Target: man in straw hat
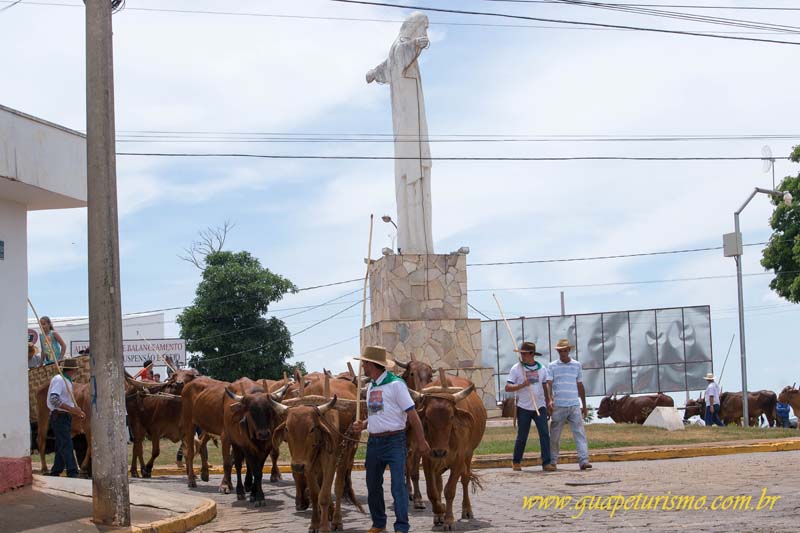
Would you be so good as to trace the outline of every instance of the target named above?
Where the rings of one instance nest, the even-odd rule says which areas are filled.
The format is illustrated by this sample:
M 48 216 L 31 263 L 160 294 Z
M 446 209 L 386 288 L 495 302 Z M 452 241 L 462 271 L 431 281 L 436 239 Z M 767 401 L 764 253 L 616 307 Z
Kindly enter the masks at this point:
M 48 391 L 47 400 L 47 405 L 51 412 L 49 424 L 53 431 L 55 438 L 55 457 L 53 466 L 49 474 L 51 476 L 58 476 L 66 469 L 67 477 L 78 477 L 78 466 L 75 458 L 71 434 L 72 416 L 77 416 L 82 419 L 86 417 L 84 412 L 72 402 L 74 392 L 72 377 L 78 368 L 78 362 L 74 359 L 63 359 L 60 364 L 63 375 L 57 373 L 51 380 Z
M 542 467 L 544 471 L 551 472 L 556 470 L 555 465 L 551 463 L 550 444 L 550 437 L 547 422 L 547 414 L 552 411 L 551 395 L 547 381 L 549 376 L 547 368 L 540 363 L 535 361 L 534 357 L 543 355 L 536 351 L 536 344 L 525 340 L 517 351 L 522 359 L 509 370 L 505 392 L 517 392 L 517 408 L 518 430 L 512 458 L 512 468 L 516 471 L 521 470 L 521 462 L 531 426 L 531 421 L 535 422 L 540 442 Z M 536 401 L 535 407 L 531 398 L 531 392 Z
M 720 393 L 718 385 L 715 381 L 715 377 L 712 373 L 708 373 L 704 378 L 708 383 L 705 393 L 706 405 L 704 416 L 704 421 L 707 427 L 715 425 L 720 426 L 724 426 L 719 416 L 720 410 Z
M 580 362 L 571 358 L 569 354 L 573 346 L 568 339 L 560 339 L 555 348 L 559 355 L 559 359 L 550 363 L 548 380 L 552 381 L 553 405 L 551 428 L 551 454 L 552 464 L 556 466 L 559 452 L 561 433 L 565 423 L 569 423 L 576 445 L 580 470 L 592 469 L 592 465 L 589 461 L 588 444 L 583 421 L 587 414 L 585 391 L 582 381 L 582 367 Z
M 408 518 L 408 493 L 405 481 L 406 445 L 406 422 L 410 423 L 418 451 L 426 456 L 431 450 L 425 438 L 420 419 L 405 382 L 389 370 L 395 365 L 387 356 L 386 348 L 378 346 L 367 346 L 358 360 L 362 361 L 364 374 L 370 379 L 367 389 L 367 420 L 353 422 L 353 431 L 360 432 L 366 428 L 369 432 L 365 464 L 369 506 L 372 522 L 368 533 L 380 533 L 385 531 L 387 520 L 383 491 L 383 473 L 388 465 L 391 476 L 391 487 L 396 517 L 394 532 L 408 533 L 410 526 Z

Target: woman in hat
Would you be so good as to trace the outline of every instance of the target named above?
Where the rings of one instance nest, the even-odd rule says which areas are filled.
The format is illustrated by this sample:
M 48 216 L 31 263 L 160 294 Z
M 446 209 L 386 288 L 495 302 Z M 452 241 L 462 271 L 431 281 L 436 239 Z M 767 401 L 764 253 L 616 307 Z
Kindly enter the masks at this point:
M 367 420 L 353 422 L 353 430 L 359 433 L 366 428 L 369 432 L 365 463 L 368 500 L 372 523 L 368 533 L 380 533 L 385 531 L 387 520 L 383 491 L 383 471 L 389 466 L 391 477 L 391 491 L 394 501 L 395 516 L 394 532 L 409 533 L 408 506 L 409 499 L 405 478 L 405 467 L 407 454 L 406 439 L 406 425 L 408 421 L 417 440 L 417 451 L 427 456 L 431 450 L 425 438 L 421 422 L 405 382 L 389 370 L 395 365 L 387 356 L 386 348 L 378 346 L 366 346 L 360 359 L 364 373 L 370 380 L 367 390 Z
M 535 361 L 534 356 L 543 355 L 536 351 L 535 343 L 527 341 L 522 343 L 520 350 L 514 350 L 520 353 L 520 361 L 511 368 L 508 375 L 505 392 L 517 392 L 517 410 L 518 430 L 512 458 L 512 468 L 516 471 L 521 470 L 521 462 L 531 426 L 531 421 L 535 422 L 540 442 L 542 467 L 544 471 L 551 472 L 556 470 L 555 465 L 551 464 L 550 447 L 550 437 L 547 422 L 548 413 L 552 410 L 551 395 L 549 389 L 547 368 L 540 363 Z M 537 404 L 533 404 L 532 395 Z
M 720 412 L 720 393 L 718 383 L 716 385 L 714 373 L 708 373 L 704 378 L 708 383 L 705 393 L 706 403 L 706 407 L 704 415 L 704 421 L 707 427 L 715 425 L 720 426 L 724 426 L 719 416 Z

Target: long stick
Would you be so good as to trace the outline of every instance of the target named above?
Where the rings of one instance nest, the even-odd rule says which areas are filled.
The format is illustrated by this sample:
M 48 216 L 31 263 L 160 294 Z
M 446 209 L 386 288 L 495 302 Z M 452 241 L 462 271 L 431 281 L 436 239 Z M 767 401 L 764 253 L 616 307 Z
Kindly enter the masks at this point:
M 64 375 L 54 351 L 48 335 L 44 333 L 39 316 L 34 306 L 29 298 L 27 300 L 33 312 L 40 329 L 41 335 L 44 339 L 50 353 L 52 353 L 56 368 L 58 372 L 65 381 L 69 381 Z M 67 386 L 67 390 L 74 406 L 79 408 L 79 407 L 76 401 L 71 387 Z
M 724 373 L 725 367 L 735 338 L 735 334 L 733 334 L 732 337 L 723 365 L 723 367 L 718 380 L 718 386 L 721 393 L 721 387 L 722 377 Z
M 367 294 L 367 288 L 371 263 L 371 250 L 373 230 L 373 221 L 374 215 L 370 214 L 370 225 L 367 260 L 367 267 L 364 281 L 362 315 L 362 334 L 365 334 L 366 322 Z M 360 393 L 361 381 L 361 377 L 363 372 L 362 361 L 359 359 L 358 375 L 356 385 Z M 359 401 L 356 405 L 356 413 L 355 420 L 360 421 L 360 410 L 361 402 Z M 361 348 L 363 351 L 363 346 Z
M 493 297 L 495 300 L 499 310 L 501 316 L 505 324 L 510 337 L 514 346 L 515 351 L 518 351 L 518 346 L 515 338 L 508 322 L 505 316 L 500 303 L 495 294 L 493 292 Z M 530 394 L 530 397 L 538 417 L 539 406 L 538 406 L 533 393 L 532 388 L 529 383 L 527 388 Z M 519 357 L 521 363 L 521 353 Z

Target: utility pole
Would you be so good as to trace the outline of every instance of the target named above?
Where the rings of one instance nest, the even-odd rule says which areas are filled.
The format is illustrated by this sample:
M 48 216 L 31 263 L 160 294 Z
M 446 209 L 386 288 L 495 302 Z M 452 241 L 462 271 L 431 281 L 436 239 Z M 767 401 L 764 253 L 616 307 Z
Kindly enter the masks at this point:
M 130 526 L 130 508 L 127 472 L 127 433 L 125 427 L 125 401 L 122 353 L 122 334 L 117 205 L 112 34 L 112 0 L 86 0 L 86 69 L 88 240 L 90 345 L 92 398 L 91 413 L 92 426 L 93 520 L 97 525 Z
M 564 290 L 560 292 L 561 312 L 561 316 L 565 316 L 565 297 Z

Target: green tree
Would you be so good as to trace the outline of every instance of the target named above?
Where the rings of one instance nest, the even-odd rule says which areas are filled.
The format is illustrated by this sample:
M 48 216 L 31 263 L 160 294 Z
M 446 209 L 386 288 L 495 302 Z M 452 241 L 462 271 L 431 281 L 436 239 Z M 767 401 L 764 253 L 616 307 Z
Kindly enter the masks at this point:
M 292 340 L 286 325 L 276 317 L 265 318 L 269 305 L 282 299 L 286 293 L 294 293 L 297 289 L 291 281 L 264 268 L 258 260 L 245 251 L 236 253 L 220 250 L 222 242 L 219 246 L 204 253 L 202 279 L 197 288 L 193 305 L 185 309 L 177 318 L 182 337 L 187 339 L 187 350 L 197 354 L 190 359 L 190 365 L 203 374 L 226 381 L 232 381 L 242 377 L 278 379 L 284 371 L 291 371 L 296 365 L 287 365 L 286 360 L 292 356 Z
M 800 208 L 797 203 L 800 198 L 800 173 L 797 177 L 788 176 L 781 181 L 778 190 L 790 192 L 795 200 L 791 206 L 786 206 L 779 197 L 771 200 L 776 206 L 770 220 L 773 233 L 768 244 L 764 250 L 761 263 L 764 268 L 773 270 L 776 275 L 770 282 L 770 288 L 782 297 L 794 303 L 800 303 Z M 789 159 L 800 164 L 800 144 L 794 147 Z

